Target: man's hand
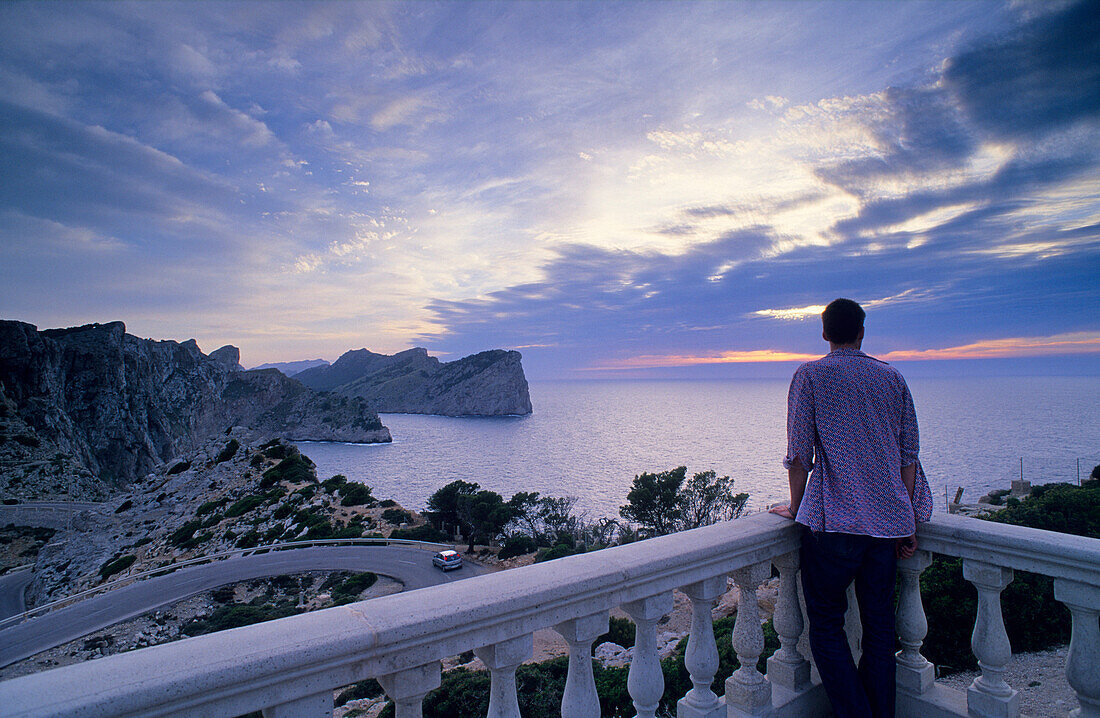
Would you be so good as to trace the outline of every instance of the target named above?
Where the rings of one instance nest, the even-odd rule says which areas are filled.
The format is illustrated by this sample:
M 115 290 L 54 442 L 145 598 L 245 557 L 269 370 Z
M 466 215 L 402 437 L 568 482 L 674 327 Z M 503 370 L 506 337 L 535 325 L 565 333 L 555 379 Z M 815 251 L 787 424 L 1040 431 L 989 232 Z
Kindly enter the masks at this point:
M 788 519 L 794 519 L 795 515 L 790 506 L 786 504 L 778 504 L 769 509 L 769 512 Z
M 906 559 L 910 558 L 914 555 L 918 545 L 916 535 L 900 538 L 896 540 L 896 555 L 898 559 Z

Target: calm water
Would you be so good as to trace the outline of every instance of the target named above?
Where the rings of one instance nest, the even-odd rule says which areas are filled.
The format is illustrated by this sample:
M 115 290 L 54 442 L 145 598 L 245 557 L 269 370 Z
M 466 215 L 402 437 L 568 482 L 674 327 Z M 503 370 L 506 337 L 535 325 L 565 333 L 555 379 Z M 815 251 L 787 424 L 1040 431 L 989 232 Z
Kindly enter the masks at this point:
M 749 492 L 754 507 L 787 498 L 786 473 L 780 464 L 785 450 L 786 380 L 707 380 L 703 381 L 532 382 L 531 392 L 535 413 L 527 417 L 463 418 L 389 414 L 382 417 L 395 439 L 390 445 L 357 445 L 305 442 L 300 448 L 316 462 L 321 479 L 339 473 L 372 486 L 377 497 L 391 497 L 408 507 L 421 508 L 434 490 L 455 479 L 474 481 L 507 497 L 520 490 L 579 497 L 578 507 L 593 516 L 616 515 L 635 474 L 686 465 L 690 472 L 711 469 L 734 478 L 736 490 Z M 1004 488 L 1019 474 L 1021 457 L 1025 477 L 1036 483 L 1077 480 L 1077 458 L 1084 478 L 1100 460 L 1100 377 L 992 377 L 910 380 L 921 428 L 922 462 L 941 508 L 945 487 L 966 487 L 965 500 L 974 501 L 991 488 Z

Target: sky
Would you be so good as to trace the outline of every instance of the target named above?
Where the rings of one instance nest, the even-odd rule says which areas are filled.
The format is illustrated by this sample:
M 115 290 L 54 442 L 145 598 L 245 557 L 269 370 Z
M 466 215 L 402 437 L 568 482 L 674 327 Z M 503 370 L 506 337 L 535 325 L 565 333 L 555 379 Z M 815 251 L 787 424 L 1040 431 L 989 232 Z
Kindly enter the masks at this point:
M 134 335 L 240 346 L 243 364 L 335 357 L 356 347 L 387 353 L 422 345 L 445 361 L 497 346 L 522 351 L 529 378 L 772 375 L 826 351 L 818 318 L 823 304 L 841 295 L 864 303 L 868 353 L 924 370 L 1100 372 L 1100 3 L 947 2 L 79 3 L 0 3 L 0 317 L 51 327 L 121 320 Z

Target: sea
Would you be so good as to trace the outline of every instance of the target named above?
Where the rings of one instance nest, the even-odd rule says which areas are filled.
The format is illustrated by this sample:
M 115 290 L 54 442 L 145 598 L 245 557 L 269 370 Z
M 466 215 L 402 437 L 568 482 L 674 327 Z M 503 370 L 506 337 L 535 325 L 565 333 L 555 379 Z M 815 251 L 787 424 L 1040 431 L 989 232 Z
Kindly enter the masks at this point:
M 534 413 L 527 416 L 485 418 L 395 414 L 381 415 L 393 436 L 392 444 L 364 445 L 303 441 L 299 448 L 316 463 L 319 478 L 340 474 L 371 487 L 376 498 L 391 498 L 407 508 L 422 509 L 433 491 L 460 478 L 509 497 L 518 491 L 536 491 L 543 495 L 577 497 L 576 510 L 590 519 L 618 515 L 635 475 L 686 466 L 690 474 L 710 469 L 734 480 L 735 491 L 750 493 L 749 510 L 759 510 L 789 497 L 784 467 L 787 380 L 763 379 L 704 380 L 534 381 L 529 384 Z M 1012 480 L 1021 476 L 1035 484 L 1084 480 L 1100 461 L 1100 377 L 1000 377 L 910 378 L 909 383 L 917 409 L 921 440 L 920 457 L 940 511 L 961 486 L 964 502 L 973 502 L 992 489 L 1008 489 Z

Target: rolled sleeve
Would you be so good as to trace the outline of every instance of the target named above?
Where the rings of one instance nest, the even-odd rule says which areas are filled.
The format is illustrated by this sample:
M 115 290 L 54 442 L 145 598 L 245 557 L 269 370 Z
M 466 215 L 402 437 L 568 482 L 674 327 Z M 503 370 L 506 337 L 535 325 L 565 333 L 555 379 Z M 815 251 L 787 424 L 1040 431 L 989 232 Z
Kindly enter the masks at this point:
M 788 396 L 787 431 L 788 442 L 786 455 L 783 461 L 784 468 L 789 469 L 797 458 L 804 469 L 809 472 L 813 469 L 814 454 L 815 424 L 813 387 L 808 372 L 801 366 L 793 377 Z
M 911 393 L 906 385 L 903 394 L 903 402 L 901 418 L 901 426 L 899 434 L 899 447 L 902 467 L 910 466 L 919 462 L 919 433 L 915 408 Z

